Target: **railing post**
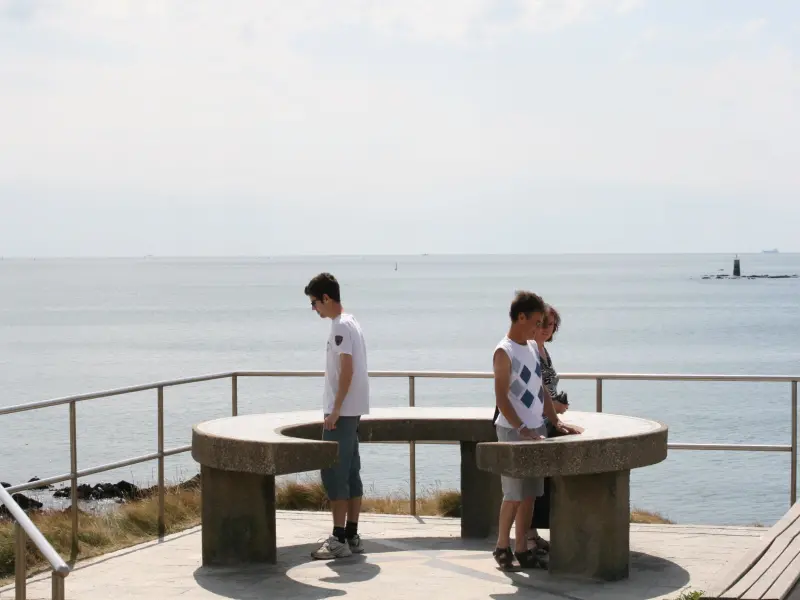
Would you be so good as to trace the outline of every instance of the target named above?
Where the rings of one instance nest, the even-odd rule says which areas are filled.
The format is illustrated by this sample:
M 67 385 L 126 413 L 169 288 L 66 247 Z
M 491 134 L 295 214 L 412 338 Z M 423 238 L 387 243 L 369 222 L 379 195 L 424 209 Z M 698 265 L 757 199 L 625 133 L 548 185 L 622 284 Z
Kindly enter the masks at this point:
M 791 382 L 791 429 L 792 433 L 791 446 L 791 471 L 790 475 L 791 479 L 790 492 L 790 506 L 794 505 L 796 501 L 797 481 L 797 454 L 798 448 L 797 429 L 798 423 L 797 419 L 798 397 L 798 381 L 796 380 Z
M 600 378 L 596 378 L 596 412 L 603 412 L 603 380 Z
M 65 600 L 65 577 L 59 573 L 53 570 L 52 577 L 52 600 Z
M 79 550 L 78 527 L 79 512 L 78 509 L 78 479 L 77 474 L 78 470 L 77 459 L 77 424 L 76 401 L 71 401 L 69 405 L 70 452 L 71 496 L 71 557 L 73 561 L 77 558 Z
M 164 464 L 165 460 L 164 455 L 164 390 L 163 386 L 158 386 L 158 405 L 157 426 L 158 432 L 157 436 L 158 440 L 158 505 L 158 532 L 159 538 L 163 538 L 166 532 L 165 521 L 165 473 Z
M 20 523 L 14 522 L 14 550 L 15 572 L 15 600 L 26 600 L 27 559 L 26 552 L 26 544 L 27 540 L 26 535 Z
M 232 377 L 232 391 L 231 400 L 232 416 L 238 416 L 238 377 L 235 373 Z
M 409 444 L 409 467 L 410 469 L 409 508 L 411 516 L 416 516 L 417 512 L 416 501 L 416 480 L 415 447 L 415 442 L 411 441 Z M 415 407 L 415 380 L 414 376 L 409 376 L 409 407 Z

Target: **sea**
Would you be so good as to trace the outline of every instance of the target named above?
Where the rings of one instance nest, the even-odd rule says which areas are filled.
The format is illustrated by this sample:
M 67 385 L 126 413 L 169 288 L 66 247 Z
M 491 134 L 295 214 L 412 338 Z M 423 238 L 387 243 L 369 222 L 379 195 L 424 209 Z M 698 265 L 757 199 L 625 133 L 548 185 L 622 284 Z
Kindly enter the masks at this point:
M 329 324 L 314 313 L 302 290 L 312 275 L 328 270 L 341 281 L 344 308 L 355 315 L 365 332 L 370 370 L 490 371 L 493 348 L 507 330 L 509 304 L 516 290 L 534 290 L 561 312 L 563 325 L 549 348 L 558 372 L 768 375 L 800 375 L 800 279 L 703 279 L 703 275 L 732 272 L 733 254 L 665 255 L 304 256 L 300 257 L 206 258 L 0 259 L 0 407 L 162 380 L 235 370 L 323 370 Z M 681 524 L 772 524 L 790 507 L 790 458 L 788 453 L 671 450 L 664 462 L 632 471 L 631 506 L 655 511 Z M 791 431 L 790 383 L 629 382 L 613 381 L 604 383 L 604 411 L 659 420 L 667 424 L 671 443 L 790 444 Z M 155 390 L 78 403 L 78 462 L 80 470 L 157 451 Z M 0 417 L 0 479 L 14 484 L 69 472 L 69 431 L 66 405 Z M 230 381 L 217 381 L 170 388 L 165 391 L 165 435 L 167 448 L 190 444 L 192 424 L 230 414 Z M 238 386 L 240 414 L 321 408 L 321 378 L 243 378 Z M 363 480 L 369 494 L 409 495 L 409 449 L 404 444 L 362 445 Z M 416 406 L 485 406 L 488 419 L 494 407 L 492 380 L 417 380 Z M 459 451 L 456 445 L 419 445 L 416 451 L 417 494 L 459 487 Z M 800 254 L 741 254 L 742 273 L 800 274 Z M 408 380 L 372 379 L 372 406 L 408 406 Z M 89 477 L 86 482 L 129 480 L 142 486 L 156 482 L 155 461 Z M 594 382 L 563 380 L 573 410 L 595 410 Z M 166 477 L 174 482 L 195 475 L 199 468 L 188 453 L 166 459 Z

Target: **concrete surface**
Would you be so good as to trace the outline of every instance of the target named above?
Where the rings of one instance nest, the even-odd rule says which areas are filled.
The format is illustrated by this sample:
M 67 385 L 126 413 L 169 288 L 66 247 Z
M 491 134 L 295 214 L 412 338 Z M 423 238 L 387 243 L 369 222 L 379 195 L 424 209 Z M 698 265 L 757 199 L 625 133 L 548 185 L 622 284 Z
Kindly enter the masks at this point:
M 534 443 L 512 444 L 498 443 L 491 421 L 492 411 L 484 407 L 404 407 L 400 408 L 376 408 L 363 417 L 359 429 L 361 443 L 381 442 L 428 441 L 489 442 L 478 447 L 479 466 L 484 469 L 513 476 L 532 473 L 531 468 L 536 464 L 536 474 L 541 476 L 574 475 L 630 469 L 657 463 L 666 457 L 667 426 L 659 422 L 616 414 L 571 411 L 564 421 L 584 427 L 583 434 L 552 438 Z M 336 443 L 321 441 L 322 411 L 300 411 L 284 413 L 268 413 L 229 417 L 203 422 L 193 427 L 192 456 L 200 464 L 223 470 L 271 475 L 276 475 L 313 470 L 332 465 L 336 459 Z
M 552 566 L 555 571 L 612 580 L 626 577 L 628 568 L 628 470 L 652 464 L 666 459 L 668 427 L 656 421 L 606 413 L 572 412 L 568 421 L 583 428 L 583 433 L 524 443 L 499 443 L 485 407 L 404 407 L 400 408 L 378 408 L 363 417 L 358 431 L 361 442 L 458 441 L 461 446 L 462 538 L 484 538 L 496 522 L 500 499 L 498 476 L 571 476 L 570 481 L 553 487 L 554 504 L 562 504 L 559 495 L 565 495 L 560 523 L 571 531 L 562 530 Z M 274 509 L 274 499 L 264 492 L 274 488 L 274 475 L 316 470 L 333 464 L 336 459 L 336 443 L 321 441 L 321 411 L 302 411 L 229 417 L 202 422 L 193 428 L 192 455 L 202 465 L 204 566 L 274 562 L 277 545 L 274 520 L 267 513 Z M 609 473 L 598 486 L 598 473 Z
M 562 416 L 565 422 L 582 427 L 584 433 L 556 437 L 530 443 L 481 443 L 478 447 L 477 458 L 479 468 L 511 477 L 539 476 L 543 477 L 570 476 L 629 470 L 659 463 L 667 458 L 668 427 L 660 422 L 635 417 L 606 413 L 571 411 Z
M 203 565 L 232 565 L 246 563 L 275 562 L 277 557 L 276 542 L 275 477 L 271 475 L 261 475 L 220 470 L 201 466 L 201 507 Z
M 390 600 L 439 597 L 457 599 L 617 600 L 675 599 L 685 589 L 703 590 L 725 564 L 745 553 L 766 530 L 740 527 L 666 526 L 632 525 L 630 575 L 627 580 L 603 583 L 556 576 L 543 571 L 504 573 L 496 569 L 490 554 L 494 540 L 462 540 L 459 519 L 399 516 L 364 515 L 360 527 L 367 553 L 333 562 L 312 561 L 309 554 L 330 530 L 330 516 L 323 513 L 278 512 L 278 564 L 235 567 L 201 567 L 201 532 L 196 529 L 83 563 L 65 580 L 68 600 L 124 600 L 128 599 L 189 600 L 233 599 L 244 600 L 334 598 Z M 45 576 L 29 583 L 28 600 L 49 598 L 49 578 Z M 0 590 L 1 600 L 13 599 L 12 587 Z
M 628 577 L 630 565 L 630 531 L 629 470 L 609 473 L 567 477 L 556 477 L 552 479 L 550 514 L 551 552 L 549 566 L 551 573 L 581 575 L 607 581 L 614 581 Z

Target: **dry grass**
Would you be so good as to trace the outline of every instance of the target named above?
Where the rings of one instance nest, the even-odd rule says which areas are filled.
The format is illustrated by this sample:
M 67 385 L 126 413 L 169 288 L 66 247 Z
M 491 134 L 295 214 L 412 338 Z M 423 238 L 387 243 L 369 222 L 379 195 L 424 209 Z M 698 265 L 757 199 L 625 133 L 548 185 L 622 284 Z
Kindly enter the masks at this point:
M 83 559 L 114 551 L 153 539 L 158 536 L 158 499 L 152 496 L 122 505 L 118 508 L 104 513 L 80 513 L 79 518 L 79 558 Z M 199 524 L 200 518 L 200 498 L 199 489 L 169 488 L 165 496 L 165 522 L 167 533 L 174 533 Z M 32 513 L 30 518 L 62 557 L 70 557 L 71 547 L 71 521 L 69 511 Z M 6 520 L 0 522 L 0 580 L 14 574 L 13 522 Z M 27 549 L 27 561 L 30 568 L 35 570 L 43 566 L 43 561 L 33 545 L 29 541 Z
M 85 559 L 155 539 L 158 534 L 158 503 L 155 495 L 124 504 L 106 513 L 81 513 L 79 531 L 79 553 L 77 558 Z M 173 533 L 198 525 L 200 521 L 200 489 L 195 487 L 177 486 L 168 489 L 165 498 L 165 516 L 167 533 Z M 310 510 L 323 511 L 328 509 L 328 502 L 322 485 L 318 480 L 304 483 L 290 482 L 279 485 L 276 490 L 276 507 L 285 510 Z M 71 544 L 71 524 L 69 511 L 59 512 L 33 513 L 30 517 L 61 556 L 69 557 Z M 417 515 L 459 517 L 461 512 L 461 497 L 459 491 L 430 489 L 417 498 Z M 366 513 L 395 514 L 409 514 L 409 497 L 398 494 L 381 497 L 364 497 L 362 511 Z M 14 573 L 13 538 L 13 524 L 9 521 L 0 521 L 0 583 Z M 631 523 L 672 523 L 657 513 L 635 510 L 631 515 Z M 28 551 L 28 564 L 32 570 L 40 569 L 44 562 L 29 542 Z
M 303 510 L 326 511 L 329 507 L 324 488 L 320 481 L 302 482 L 288 482 L 277 487 L 276 492 L 276 508 L 284 510 Z M 418 515 L 459 517 L 461 506 L 459 492 L 450 490 L 440 491 L 433 489 L 424 493 L 416 499 L 417 511 Z M 401 494 L 390 494 L 374 498 L 366 494 L 362 503 L 362 512 L 366 513 L 389 514 L 409 514 L 409 501 L 408 496 Z
M 634 508 L 631 513 L 630 523 L 649 524 L 674 524 L 674 522 L 657 512 L 651 512 L 636 508 Z

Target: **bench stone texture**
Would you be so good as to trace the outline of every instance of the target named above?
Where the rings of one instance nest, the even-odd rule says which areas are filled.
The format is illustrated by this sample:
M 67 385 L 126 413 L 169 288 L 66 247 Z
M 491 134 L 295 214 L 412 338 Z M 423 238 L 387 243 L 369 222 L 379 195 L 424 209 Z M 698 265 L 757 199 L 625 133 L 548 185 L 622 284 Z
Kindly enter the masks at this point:
M 710 590 L 704 592 L 703 598 L 707 600 L 800 600 L 800 588 L 797 584 L 800 579 L 800 504 L 795 503 L 783 518 L 767 531 L 755 546 L 717 580 Z
M 360 443 L 401 442 L 459 442 L 461 454 L 462 538 L 485 538 L 495 530 L 501 501 L 500 476 L 552 476 L 550 572 L 584 575 L 602 579 L 617 579 L 627 576 L 629 556 L 629 469 L 656 463 L 666 458 L 667 427 L 660 423 L 618 415 L 571 412 L 564 419 L 585 428 L 584 434 L 525 443 L 499 443 L 491 420 L 493 407 L 403 408 L 375 408 L 362 418 L 359 430 Z M 275 475 L 317 470 L 334 465 L 337 459 L 336 442 L 322 442 L 322 411 L 306 411 L 229 417 L 201 423 L 193 427 L 192 456 L 201 465 L 203 564 L 224 565 L 276 561 L 275 502 Z
M 276 557 L 275 506 L 275 476 L 317 470 L 334 465 L 338 454 L 337 443 L 322 441 L 322 411 L 302 411 L 287 413 L 270 413 L 223 418 L 198 424 L 193 429 L 192 456 L 201 466 L 203 562 L 208 565 L 227 565 L 251 562 L 274 562 Z M 358 433 L 361 443 L 377 442 L 440 441 L 459 442 L 461 451 L 461 533 L 464 538 L 486 538 L 496 526 L 501 498 L 499 477 L 477 468 L 476 456 L 478 442 L 498 440 L 491 422 L 492 410 L 485 408 L 410 408 L 376 408 L 362 418 Z
M 659 422 L 633 417 L 604 413 L 570 412 L 562 416 L 565 422 L 583 427 L 585 431 L 579 435 L 550 438 L 542 442 L 522 444 L 496 442 L 482 445 L 479 454 L 479 467 L 513 477 L 537 476 L 548 477 L 579 475 L 621 471 L 647 466 L 663 461 L 667 455 L 667 427 Z
M 584 433 L 525 443 L 482 443 L 478 450 L 478 467 L 492 472 L 513 477 L 551 477 L 549 571 L 611 581 L 627 578 L 629 574 L 629 528 L 630 512 L 629 489 L 630 470 L 664 461 L 667 455 L 668 429 L 664 424 L 650 420 L 606 413 L 570 412 L 563 416 L 565 422 L 583 427 Z

